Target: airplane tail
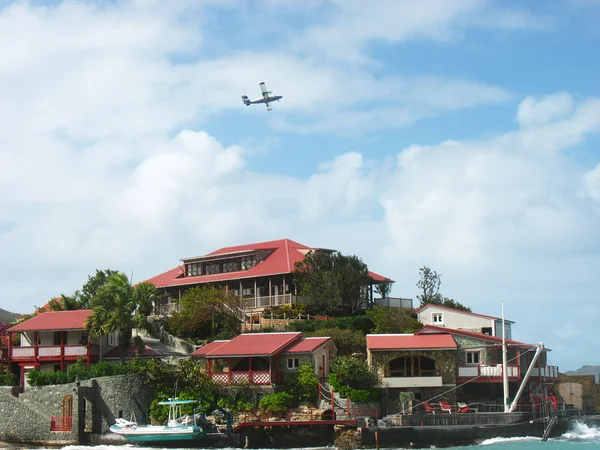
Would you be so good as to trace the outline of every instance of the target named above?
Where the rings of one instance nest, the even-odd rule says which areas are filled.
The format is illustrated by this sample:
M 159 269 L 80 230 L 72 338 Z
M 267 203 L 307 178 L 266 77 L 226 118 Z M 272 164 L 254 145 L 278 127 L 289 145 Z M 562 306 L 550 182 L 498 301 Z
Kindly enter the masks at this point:
M 250 100 L 249 100 L 248 96 L 244 95 L 242 97 L 243 103 L 247 106 L 251 104 Z

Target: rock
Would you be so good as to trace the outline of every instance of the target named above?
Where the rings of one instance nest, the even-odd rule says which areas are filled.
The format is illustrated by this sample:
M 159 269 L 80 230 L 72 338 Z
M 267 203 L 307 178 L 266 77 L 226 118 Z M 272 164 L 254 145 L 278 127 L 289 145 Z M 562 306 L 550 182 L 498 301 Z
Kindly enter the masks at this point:
M 361 440 L 358 431 L 348 430 L 341 433 L 339 437 L 334 441 L 334 446 L 339 450 L 354 450 L 361 447 Z

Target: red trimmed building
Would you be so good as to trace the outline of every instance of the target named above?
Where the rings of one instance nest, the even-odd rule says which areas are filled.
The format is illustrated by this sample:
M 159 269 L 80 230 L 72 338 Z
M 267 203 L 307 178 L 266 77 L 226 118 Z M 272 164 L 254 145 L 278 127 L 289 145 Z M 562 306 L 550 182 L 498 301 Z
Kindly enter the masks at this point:
M 88 332 L 85 325 L 87 320 L 92 314 L 92 310 L 75 310 L 71 311 L 51 311 L 38 313 L 31 318 L 12 327 L 7 330 L 8 356 L 8 362 L 18 365 L 20 369 L 20 385 L 25 388 L 26 382 L 26 374 L 34 369 L 46 372 L 66 371 L 69 366 L 81 359 L 89 365 L 103 359 L 112 359 L 118 362 L 118 332 L 112 332 L 93 341 L 89 340 Z M 142 356 L 149 357 L 159 356 L 148 347 Z M 16 334 L 19 336 L 19 345 L 13 345 L 11 337 Z
M 180 299 L 186 290 L 192 287 L 218 285 L 243 298 L 243 305 L 246 310 L 261 310 L 274 306 L 294 304 L 301 301 L 292 282 L 292 275 L 296 262 L 302 261 L 307 253 L 312 251 L 332 253 L 336 250 L 309 247 L 288 239 L 281 239 L 272 241 L 222 248 L 203 256 L 182 258 L 182 265 L 147 280 L 166 293 L 167 302 L 159 308 L 158 314 L 167 314 L 177 307 L 176 300 Z M 373 302 L 373 286 L 389 279 L 369 271 L 373 283 L 369 285 L 367 301 Z
M 327 337 L 310 337 L 306 338 L 299 332 L 280 332 L 278 333 L 250 333 L 239 335 L 231 340 L 214 341 L 192 353 L 191 357 L 201 359 L 209 377 L 216 383 L 226 385 L 240 385 L 271 386 L 283 383 L 286 375 L 296 372 L 301 365 L 310 364 L 314 367 L 315 375 L 322 380 L 327 380 L 329 373 L 329 363 L 337 354 L 337 350 L 331 338 Z
M 494 402 L 503 397 L 503 369 L 502 338 L 480 332 L 426 325 L 415 334 L 367 335 L 367 362 L 379 375 L 382 387 L 388 391 L 390 412 L 398 412 L 400 408 L 397 401 L 399 392 L 410 391 L 417 400 L 426 401 L 439 396 L 438 400 L 451 400 Z M 509 383 L 509 397 L 514 396 L 532 361 L 537 346 L 507 339 L 507 372 Z M 558 382 L 558 367 L 547 365 L 547 353 L 551 349 L 544 349 L 532 368 L 522 400 L 528 402 L 547 397 L 548 388 Z

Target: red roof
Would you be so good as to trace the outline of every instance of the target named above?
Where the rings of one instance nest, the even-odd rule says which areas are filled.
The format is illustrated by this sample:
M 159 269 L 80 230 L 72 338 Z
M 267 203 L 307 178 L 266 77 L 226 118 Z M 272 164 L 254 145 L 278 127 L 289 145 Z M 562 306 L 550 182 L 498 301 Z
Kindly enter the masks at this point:
M 457 345 L 452 336 L 447 334 L 427 335 L 397 334 L 376 334 L 376 335 L 366 335 L 367 348 L 370 350 L 412 350 L 435 349 L 457 349 Z
M 134 357 L 158 357 L 161 355 L 150 347 L 146 345 L 144 348 L 142 355 L 138 354 L 138 349 L 134 346 L 129 347 L 125 352 L 125 356 L 129 358 Z M 120 358 L 120 348 L 116 347 L 104 353 L 103 358 Z
M 502 338 L 500 337 L 492 336 L 478 332 L 470 331 L 459 329 L 454 329 L 430 325 L 426 325 L 416 333 L 417 335 L 434 334 L 438 334 L 442 333 L 447 334 L 454 334 L 469 337 L 499 344 L 502 344 Z M 506 338 L 506 344 L 521 346 L 531 348 L 535 347 L 535 345 L 528 344 Z
M 75 310 L 71 311 L 56 311 L 44 312 L 9 329 L 6 331 L 13 332 L 40 331 L 54 331 L 81 330 L 86 329 L 85 324 L 87 320 L 92 314 L 92 310 Z
M 212 351 L 215 350 L 230 341 L 226 340 L 216 340 L 212 342 L 211 342 L 200 348 L 191 353 L 191 356 L 205 356 Z
M 222 248 L 201 257 L 195 258 L 185 258 L 185 260 L 215 259 L 211 257 L 231 255 L 239 253 L 263 250 L 272 250 L 272 253 L 263 260 L 248 270 L 207 275 L 185 277 L 183 267 L 177 267 L 147 280 L 157 287 L 165 287 L 198 284 L 258 277 L 292 273 L 296 262 L 302 261 L 308 251 L 317 250 L 289 239 L 283 239 Z M 387 278 L 372 272 L 368 272 L 374 281 L 383 281 Z
M 496 320 L 503 320 L 497 317 L 480 314 L 462 310 L 440 305 L 431 304 L 427 304 L 415 310 L 416 313 L 419 313 L 428 308 L 433 307 L 441 309 L 468 315 L 484 318 Z M 515 322 L 505 319 L 505 322 L 513 323 Z
M 281 333 L 252 333 L 242 334 L 208 351 L 204 355 L 193 353 L 193 355 L 204 356 L 210 358 L 233 357 L 241 356 L 245 357 L 250 356 L 272 356 L 278 353 L 295 341 L 302 339 L 302 334 L 299 332 L 283 332 Z
M 311 353 L 324 344 L 329 341 L 331 341 L 331 337 L 308 337 L 294 343 L 282 352 L 286 354 L 291 353 Z

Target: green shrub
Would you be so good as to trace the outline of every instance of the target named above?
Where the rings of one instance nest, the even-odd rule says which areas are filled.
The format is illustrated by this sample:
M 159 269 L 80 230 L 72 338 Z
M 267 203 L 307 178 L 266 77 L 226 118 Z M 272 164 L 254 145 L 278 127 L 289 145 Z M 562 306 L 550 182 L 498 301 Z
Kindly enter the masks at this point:
M 289 408 L 293 405 L 294 398 L 292 395 L 286 392 L 277 392 L 279 393 L 269 394 L 264 396 L 261 400 L 259 404 L 259 408 L 263 410 L 281 410 Z
M 298 402 L 305 401 L 312 403 L 315 403 L 317 399 L 319 386 L 319 381 L 314 372 L 314 367 L 310 364 L 305 364 L 300 366 L 297 373 L 289 376 L 286 382 L 286 392 L 290 393 Z
M 354 389 L 367 389 L 372 387 L 376 384 L 376 379 L 370 370 L 366 362 L 349 356 L 342 356 L 332 360 L 330 366 L 332 373 L 330 376 L 330 382 L 335 389 L 334 383 L 338 385 L 338 390 L 343 386 L 347 386 Z M 332 380 L 331 375 L 334 375 Z
M 4 373 L 0 374 L 0 386 L 16 386 L 18 383 L 18 379 L 17 375 L 11 372 L 6 372 L 8 373 Z

